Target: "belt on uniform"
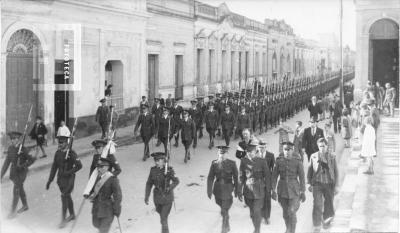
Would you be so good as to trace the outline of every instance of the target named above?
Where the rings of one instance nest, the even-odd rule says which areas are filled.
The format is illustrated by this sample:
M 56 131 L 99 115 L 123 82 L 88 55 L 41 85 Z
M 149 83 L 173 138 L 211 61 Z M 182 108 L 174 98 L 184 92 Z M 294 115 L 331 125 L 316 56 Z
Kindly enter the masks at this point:
M 216 182 L 220 184 L 232 184 L 232 179 L 216 179 Z

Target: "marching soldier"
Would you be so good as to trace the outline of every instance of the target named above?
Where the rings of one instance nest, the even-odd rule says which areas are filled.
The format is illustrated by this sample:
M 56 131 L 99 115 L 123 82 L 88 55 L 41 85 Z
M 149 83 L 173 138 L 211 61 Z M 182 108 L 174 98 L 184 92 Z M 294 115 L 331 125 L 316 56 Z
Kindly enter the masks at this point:
M 225 107 L 225 112 L 222 113 L 221 119 L 221 123 L 223 135 L 226 145 L 227 146 L 229 146 L 230 142 L 230 139 L 233 134 L 233 131 L 235 127 L 235 117 L 231 111 L 230 112 L 230 107 L 231 106 L 227 105 Z
M 192 104 L 191 108 L 189 109 L 189 113 L 196 126 L 196 133 L 201 130 L 202 122 L 202 114 L 201 109 L 197 107 L 197 100 L 193 99 L 195 100 L 191 100 L 191 104 Z
M 21 153 L 18 152 L 22 142 L 20 140 L 22 133 L 16 132 L 9 132 L 8 135 L 11 140 L 11 144 L 8 148 L 7 152 L 7 156 L 2 167 L 1 172 L 1 180 L 11 164 L 10 171 L 10 180 L 14 183 L 13 192 L 13 197 L 11 210 L 7 218 L 14 218 L 17 213 L 21 213 L 28 210 L 28 206 L 25 191 L 23 185 L 26 178 L 28 172 L 28 168 L 35 160 L 28 152 L 26 148 L 22 146 Z M 17 212 L 16 210 L 18 203 L 21 198 L 22 206 Z
M 89 177 L 95 169 L 96 169 L 97 165 L 101 159 L 101 155 L 105 146 L 107 145 L 107 141 L 105 140 L 94 140 L 91 145 L 95 148 L 96 152 L 93 157 L 90 169 Z M 106 158 L 110 161 L 109 170 L 115 177 L 119 175 L 121 172 L 121 168 L 114 154 L 107 152 L 107 156 Z
M 267 225 L 270 224 L 271 204 L 272 184 L 272 177 L 273 169 L 275 165 L 275 159 L 274 154 L 266 150 L 266 143 L 262 142 L 259 142 L 262 158 L 264 159 L 268 169 L 268 174 L 269 179 L 266 179 L 266 190 L 264 202 L 264 205 L 262 209 L 262 215 Z
M 205 113 L 207 111 L 207 107 L 204 102 L 204 98 L 202 97 L 197 97 L 198 103 L 197 107 L 201 110 L 201 114 L 202 118 L 201 120 L 202 124 L 199 127 L 200 132 L 199 133 L 199 138 L 200 140 L 203 136 L 203 125 Z
M 174 169 L 170 165 L 165 169 L 166 157 L 165 153 L 160 152 L 156 152 L 151 154 L 155 162 L 155 166 L 151 168 L 150 173 L 148 179 L 146 183 L 145 196 L 145 204 L 148 205 L 149 203 L 149 197 L 153 186 L 154 186 L 153 193 L 153 201 L 155 205 L 157 213 L 160 215 L 161 225 L 161 233 L 169 233 L 168 221 L 168 217 L 171 210 L 174 199 L 174 193 L 173 191 L 179 183 L 179 179 L 175 175 Z
M 153 104 L 151 112 L 156 123 L 157 122 L 158 122 L 161 117 L 163 113 L 163 107 L 160 103 L 160 99 L 156 98 L 154 100 L 154 104 Z M 158 137 L 156 145 L 158 147 L 161 143 L 160 139 Z
M 173 108 L 171 109 L 172 117 L 173 117 L 174 125 L 178 125 L 180 122 L 182 118 L 183 109 L 179 104 L 179 102 L 181 99 L 176 98 L 174 104 Z M 174 136 L 175 142 L 174 146 L 177 147 L 179 146 L 179 132 L 177 132 L 175 138 Z
M 153 115 L 148 113 L 148 106 L 143 104 L 142 109 L 142 113 L 139 117 L 134 129 L 134 134 L 137 135 L 137 131 L 140 126 L 140 134 L 144 143 L 144 148 L 143 161 L 150 157 L 149 141 L 150 141 L 155 131 L 155 123 Z
M 106 99 L 104 98 L 100 100 L 101 106 L 98 107 L 96 114 L 96 122 L 98 122 L 101 127 L 102 133 L 102 138 L 103 140 L 106 136 L 106 132 L 108 131 L 108 125 L 110 120 L 109 118 L 110 114 L 110 110 L 108 106 L 106 106 Z
M 217 111 L 214 110 L 214 105 L 211 101 L 211 103 L 209 103 L 209 109 L 206 113 L 204 119 L 206 125 L 206 129 L 209 135 L 209 149 L 210 149 L 214 146 L 215 130 L 217 129 L 218 125 L 219 116 Z
M 169 109 L 165 107 L 163 109 L 163 115 L 156 122 L 156 132 L 158 132 L 158 140 L 163 143 L 165 152 L 167 155 L 168 147 L 168 143 L 172 138 L 175 133 L 175 128 L 176 126 L 174 120 L 173 121 L 169 115 Z
M 293 143 L 287 141 L 282 143 L 284 148 L 284 152 L 280 154 L 276 161 L 276 165 L 273 171 L 272 180 L 272 199 L 277 200 L 278 195 L 278 200 L 283 210 L 283 216 L 286 227 L 286 233 L 293 233 L 295 232 L 297 220 L 296 213 L 300 205 L 300 199 L 302 203 L 306 200 L 305 192 L 305 177 L 302 160 L 300 156 L 293 153 Z M 278 191 L 276 192 L 277 177 L 280 176 L 277 189 Z
M 218 158 L 212 161 L 208 176 L 207 183 L 207 194 L 210 199 L 212 198 L 212 194 L 214 194 L 216 204 L 220 206 L 221 210 L 221 214 L 223 219 L 222 224 L 222 228 L 221 232 L 225 233 L 230 231 L 229 218 L 229 210 L 232 205 L 233 201 L 232 192 L 234 192 L 236 198 L 238 196 L 239 188 L 238 175 L 238 171 L 235 161 L 225 158 L 225 154 L 228 153 L 229 147 L 225 146 L 218 146 Z
M 184 161 L 186 164 L 188 159 L 189 161 L 191 156 L 190 151 L 190 147 L 193 141 L 193 148 L 195 149 L 197 145 L 197 139 L 196 126 L 195 122 L 191 119 L 189 118 L 189 114 L 188 110 L 184 110 L 183 113 L 183 118 L 178 126 L 176 132 L 181 131 L 182 144 L 184 145 L 185 149 L 185 156 Z
M 237 137 L 239 134 L 243 141 L 243 137 L 242 133 L 243 129 L 248 128 L 250 128 L 251 124 L 250 116 L 247 113 L 246 115 L 246 110 L 244 106 L 241 108 L 241 112 L 240 114 L 237 118 L 236 125 L 236 135 Z
M 122 194 L 118 178 L 114 174 L 110 172 L 113 162 L 106 158 L 101 158 L 96 165 L 98 172 L 98 179 L 90 195 L 84 197 L 91 200 L 93 204 L 92 207 L 92 222 L 93 226 L 99 230 L 99 233 L 108 233 L 115 216 L 118 218 L 121 212 L 121 208 Z
M 260 233 L 260 228 L 262 216 L 262 208 L 264 204 L 265 194 L 266 184 L 265 186 L 266 179 L 271 179 L 268 176 L 268 169 L 266 164 L 262 158 L 256 156 L 256 151 L 258 144 L 256 141 L 252 141 L 246 148 L 246 156 L 241 159 L 239 174 L 240 182 L 240 190 L 242 191 L 239 196 L 239 198 L 243 194 L 246 204 L 250 210 L 250 216 L 252 220 L 254 228 L 254 233 Z
M 59 228 L 65 227 L 66 223 L 70 221 L 75 219 L 75 214 L 71 194 L 74 188 L 75 174 L 77 172 L 82 168 L 82 164 L 77 155 L 72 149 L 68 148 L 69 146 L 68 141 L 69 137 L 63 136 L 58 136 L 58 150 L 56 151 L 48 180 L 46 184 L 46 190 L 48 190 L 52 181 L 54 180 L 56 174 L 57 172 L 57 183 L 59 187 L 61 193 L 62 209 L 62 219 Z M 67 208 L 70 214 L 67 219 L 66 216 Z M 67 151 L 69 151 L 68 157 L 66 158 Z
M 221 115 L 224 110 L 223 104 L 221 100 L 221 94 L 219 93 L 217 93 L 215 94 L 216 98 L 214 105 L 214 109 L 218 112 L 218 119 L 217 124 L 218 122 L 217 129 L 217 136 L 221 136 L 221 129 L 219 123 L 220 125 L 220 119 Z
M 258 117 L 259 125 L 260 135 L 264 132 L 263 128 L 265 123 L 265 115 L 266 109 L 264 97 L 261 97 L 259 104 L 259 108 Z

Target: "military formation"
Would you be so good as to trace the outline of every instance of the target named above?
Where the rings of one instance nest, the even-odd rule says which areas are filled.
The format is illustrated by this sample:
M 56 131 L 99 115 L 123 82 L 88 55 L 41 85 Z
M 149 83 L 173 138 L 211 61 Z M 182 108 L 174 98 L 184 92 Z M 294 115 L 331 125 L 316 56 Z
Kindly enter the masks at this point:
M 287 233 L 295 233 L 297 219 L 296 214 L 301 202 L 305 202 L 305 175 L 301 155 L 294 151 L 294 144 L 287 140 L 281 142 L 282 150 L 278 157 L 266 150 L 266 143 L 258 140 L 256 136 L 264 133 L 271 127 L 277 126 L 279 122 L 285 121 L 307 106 L 311 96 L 319 95 L 336 87 L 335 79 L 323 81 L 311 78 L 270 84 L 263 88 L 257 81 L 252 89 L 244 89 L 240 92 L 226 92 L 208 96 L 208 103 L 203 96 L 192 100 L 188 108 L 181 107 L 182 99 L 169 97 L 166 101 L 160 98 L 155 99 L 151 108 L 145 96 L 140 103 L 140 115 L 134 129 L 135 136 L 139 132 L 144 144 L 143 161 L 150 157 L 154 158 L 155 165 L 151 168 L 145 188 L 144 204 L 149 204 L 150 195 L 153 190 L 153 202 L 161 220 L 161 233 L 169 233 L 168 217 L 174 202 L 174 189 L 179 185 L 179 180 L 170 164 L 171 146 L 178 147 L 182 144 L 185 149 L 183 160 L 185 164 L 192 158 L 191 150 L 196 148 L 199 141 L 208 134 L 208 147 L 211 151 L 215 146 L 215 137 L 224 138 L 225 145 L 217 145 L 217 159 L 211 162 L 207 180 L 207 195 L 210 199 L 214 196 L 216 204 L 220 207 L 222 219 L 222 233 L 230 232 L 229 211 L 235 197 L 242 201 L 248 206 L 255 233 L 259 233 L 262 221 L 270 225 L 271 200 L 277 200 L 282 207 Z M 101 232 L 108 232 L 115 217 L 120 221 L 122 194 L 118 176 L 123 171 L 115 155 L 116 151 L 113 141 L 116 127 L 113 122 L 113 108 L 107 110 L 103 99 L 95 117 L 102 129 L 102 138 L 91 142 L 95 150 L 90 169 L 89 178 L 78 213 L 76 214 L 71 194 L 74 188 L 76 173 L 82 169 L 82 163 L 72 147 L 77 119 L 70 136 L 58 136 L 58 149 L 55 153 L 48 180 L 45 186 L 47 191 L 55 178 L 61 195 L 61 221 L 58 227 L 63 228 L 71 221 L 76 220 L 85 200 L 92 201 L 92 224 Z M 334 216 L 332 191 L 336 192 L 337 166 L 334 157 L 326 154 L 323 141 L 318 141 L 319 151 L 310 154 L 311 163 L 308 174 L 309 190 L 318 198 L 313 213 L 314 225 L 329 220 Z M 1 171 L 1 179 L 10 166 L 10 179 L 14 184 L 12 205 L 9 217 L 11 218 L 29 209 L 25 192 L 23 186 L 29 167 L 35 160 L 24 146 L 26 133 L 10 132 L 11 144 Z M 226 158 L 232 139 L 242 138 L 237 145 L 236 156 L 240 162 L 240 166 L 236 167 L 236 162 Z M 155 152 L 150 145 L 152 139 L 156 139 L 158 146 L 163 144 L 162 152 Z M 22 200 L 22 207 L 17 211 L 18 199 Z M 322 208 L 323 204 L 329 208 Z

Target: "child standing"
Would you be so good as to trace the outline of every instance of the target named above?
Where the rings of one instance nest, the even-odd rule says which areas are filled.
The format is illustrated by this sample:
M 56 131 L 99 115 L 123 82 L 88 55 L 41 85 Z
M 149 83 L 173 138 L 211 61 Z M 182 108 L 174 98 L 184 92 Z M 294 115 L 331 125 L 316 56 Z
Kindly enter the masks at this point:
M 350 147 L 351 129 L 351 125 L 350 120 L 349 113 L 348 109 L 344 109 L 342 113 L 341 123 L 342 127 L 342 136 L 345 141 L 345 148 L 349 148 Z

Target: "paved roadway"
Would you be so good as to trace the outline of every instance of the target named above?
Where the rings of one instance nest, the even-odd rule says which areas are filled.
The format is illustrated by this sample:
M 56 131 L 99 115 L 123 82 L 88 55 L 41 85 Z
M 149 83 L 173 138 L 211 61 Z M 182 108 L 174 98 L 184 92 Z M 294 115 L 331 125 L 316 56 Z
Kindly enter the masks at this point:
M 182 233 L 192 232 L 197 233 L 220 233 L 221 221 L 219 210 L 213 199 L 209 200 L 206 194 L 206 179 L 211 161 L 216 158 L 216 149 L 211 150 L 207 149 L 208 141 L 208 136 L 199 141 L 198 148 L 192 154 L 192 158 L 187 165 L 183 163 L 184 152 L 182 146 L 172 149 L 171 163 L 181 181 L 175 192 L 176 200 L 170 216 L 169 223 L 171 232 Z M 49 170 L 44 170 L 29 174 L 25 184 L 30 210 L 9 221 L 3 217 L 7 215 L 10 206 L 12 189 L 12 182 L 6 182 L 2 184 L 2 196 L 1 201 L 2 209 L 1 233 L 50 232 L 69 232 L 70 223 L 67 228 L 59 230 L 57 226 L 60 220 L 61 205 L 60 194 L 56 182 L 53 182 L 49 191 L 44 190 L 48 176 Z M 145 162 L 141 160 L 143 148 L 142 143 L 119 148 L 117 156 L 122 168 L 120 179 L 123 193 L 122 214 L 120 218 L 123 232 L 134 232 L 143 233 L 160 231 L 159 217 L 151 200 L 148 206 L 144 204 L 144 194 L 145 184 L 150 167 L 154 164 L 152 158 Z M 244 207 L 244 203 L 235 199 L 230 212 L 231 233 L 244 233 L 253 231 L 252 223 L 249 214 L 249 209 Z M 297 232 L 312 232 L 312 195 L 307 190 L 307 201 L 301 205 L 298 214 Z M 73 196 L 76 212 L 82 199 L 82 191 L 87 181 L 91 160 L 90 156 L 82 159 L 83 169 L 77 174 Z M 281 208 L 277 202 L 272 202 L 271 225 L 263 225 L 261 232 L 284 232 L 285 228 Z M 91 223 L 91 203 L 86 202 L 80 215 L 74 232 L 82 232 L 86 233 L 97 232 Z M 268 150 L 276 153 L 278 149 L 278 136 L 272 133 L 275 131 L 271 129 L 259 137 L 268 142 Z M 301 120 L 308 126 L 308 111 L 303 111 L 285 123 L 293 128 L 296 120 Z M 343 153 L 343 140 L 336 134 L 337 146 L 337 153 L 339 158 L 348 156 L 347 150 Z M 239 164 L 239 161 L 234 157 L 234 153 L 237 141 L 233 141 L 231 145 L 232 149 L 228 156 Z M 116 221 L 114 221 L 111 232 L 119 232 Z M 223 144 L 223 139 L 216 140 L 216 145 Z M 160 145 L 156 150 L 163 150 Z M 320 123 L 321 128 L 324 123 Z M 344 165 L 340 165 L 341 170 Z

